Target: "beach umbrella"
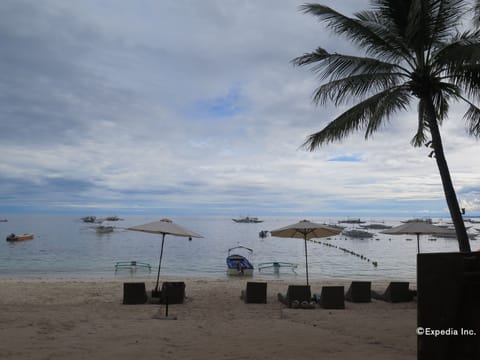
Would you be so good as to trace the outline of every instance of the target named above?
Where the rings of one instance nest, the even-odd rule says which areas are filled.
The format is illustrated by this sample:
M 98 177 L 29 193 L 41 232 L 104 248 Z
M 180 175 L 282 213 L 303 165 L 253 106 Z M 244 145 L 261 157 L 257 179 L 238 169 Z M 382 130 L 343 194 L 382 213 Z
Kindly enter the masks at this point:
M 419 241 L 420 235 L 454 235 L 456 231 L 442 227 L 441 227 L 430 224 L 424 221 L 411 221 L 406 223 L 392 228 L 381 232 L 385 234 L 398 235 L 417 235 L 417 251 L 419 254 L 420 250 Z
M 308 261 L 307 244 L 307 240 L 314 238 L 320 238 L 338 235 L 341 231 L 341 230 L 321 224 L 311 222 L 307 220 L 303 220 L 299 222 L 276 230 L 270 231 L 271 235 L 276 237 L 293 238 L 299 238 L 304 239 L 305 256 L 306 272 L 306 277 L 307 285 L 309 285 L 308 270 Z
M 161 219 L 161 220 L 127 228 L 127 230 L 138 231 L 147 233 L 158 234 L 162 234 L 162 242 L 161 247 L 159 264 L 156 284 L 155 288 L 155 292 L 158 292 L 159 280 L 160 273 L 163 254 L 164 243 L 166 235 L 170 235 L 182 237 L 187 237 L 190 239 L 194 237 L 197 238 L 202 238 L 203 236 L 182 227 L 176 224 L 169 219 Z

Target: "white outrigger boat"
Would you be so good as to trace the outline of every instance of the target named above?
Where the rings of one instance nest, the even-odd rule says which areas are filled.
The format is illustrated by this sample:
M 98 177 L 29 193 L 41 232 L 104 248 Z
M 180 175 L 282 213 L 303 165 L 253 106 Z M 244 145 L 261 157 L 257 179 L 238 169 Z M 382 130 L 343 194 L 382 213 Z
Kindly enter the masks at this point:
M 298 264 L 286 262 L 264 262 L 266 263 L 262 263 L 258 264 L 258 268 L 260 272 L 261 271 L 265 269 L 272 269 L 275 274 L 279 273 L 281 268 L 289 268 L 294 272 L 296 271 L 295 270 L 298 266 Z
M 228 255 L 226 259 L 227 267 L 227 274 L 234 276 L 253 276 L 253 272 L 254 268 L 250 260 L 253 250 L 249 248 L 242 246 L 239 246 L 228 249 Z M 247 252 L 247 256 L 242 255 L 238 253 L 238 250 L 243 250 L 241 251 Z M 232 253 L 233 250 L 236 250 L 236 252 Z

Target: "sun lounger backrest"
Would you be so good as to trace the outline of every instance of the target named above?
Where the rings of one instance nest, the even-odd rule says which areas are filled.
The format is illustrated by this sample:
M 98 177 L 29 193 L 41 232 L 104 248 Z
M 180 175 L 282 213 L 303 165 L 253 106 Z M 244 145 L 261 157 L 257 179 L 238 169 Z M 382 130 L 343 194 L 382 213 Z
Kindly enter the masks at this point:
M 409 282 L 390 282 L 390 283 L 385 292 L 383 296 L 386 301 L 393 302 L 407 302 L 412 300 L 412 295 L 409 289 Z
M 288 303 L 289 307 L 291 307 L 292 301 L 296 300 L 300 302 L 305 301 L 310 301 L 311 299 L 311 289 L 309 285 L 289 285 L 286 296 Z
M 246 290 L 245 294 L 244 299 L 246 303 L 266 303 L 267 301 L 267 283 L 261 282 L 247 282 L 246 286 Z
M 353 302 L 371 302 L 371 282 L 367 281 L 352 281 L 352 282 L 345 296 L 345 300 Z
M 323 286 L 320 297 L 320 307 L 327 309 L 345 309 L 344 298 L 344 286 Z
M 123 304 L 143 304 L 147 302 L 147 297 L 145 283 L 139 282 L 131 282 L 129 283 L 124 283 L 123 286 L 124 293 L 123 294 Z
M 168 301 L 169 304 L 176 304 L 183 303 L 185 296 L 185 282 L 163 282 L 161 292 L 160 303 L 165 303 Z

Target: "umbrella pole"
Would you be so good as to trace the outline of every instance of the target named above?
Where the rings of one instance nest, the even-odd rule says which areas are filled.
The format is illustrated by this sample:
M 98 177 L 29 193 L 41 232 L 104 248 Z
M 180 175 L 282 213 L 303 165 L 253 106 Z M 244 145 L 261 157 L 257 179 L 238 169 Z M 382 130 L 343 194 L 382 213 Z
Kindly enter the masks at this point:
M 155 289 L 156 292 L 158 292 L 159 280 L 160 273 L 162 260 L 163 255 L 164 241 L 165 237 L 165 233 L 163 233 L 162 236 L 162 242 L 160 255 L 158 271 L 157 275 L 157 279 Z
M 309 279 L 308 270 L 308 266 L 307 249 L 307 242 L 306 235 L 304 240 L 305 250 L 305 255 L 306 271 L 306 275 L 307 287 L 309 284 Z
M 417 233 L 417 253 L 420 253 L 419 236 L 421 235 L 418 233 Z

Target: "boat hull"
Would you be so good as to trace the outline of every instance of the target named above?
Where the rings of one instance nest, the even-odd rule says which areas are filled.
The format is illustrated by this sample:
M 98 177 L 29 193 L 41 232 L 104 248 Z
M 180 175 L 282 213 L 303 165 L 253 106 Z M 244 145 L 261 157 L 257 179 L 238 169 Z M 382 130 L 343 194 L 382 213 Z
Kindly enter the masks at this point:
M 235 268 L 235 269 L 228 268 L 227 271 L 227 275 L 232 276 L 253 276 L 253 269 L 244 269 L 243 271 L 239 271 L 239 270 Z
M 227 257 L 226 264 L 227 262 L 227 275 L 234 276 L 253 276 L 253 266 L 245 256 L 235 254 Z
M 20 241 L 33 240 L 34 236 L 33 234 L 29 234 L 15 235 L 11 234 L 13 235 L 9 235 L 6 239 L 6 241 L 11 242 L 16 242 Z

